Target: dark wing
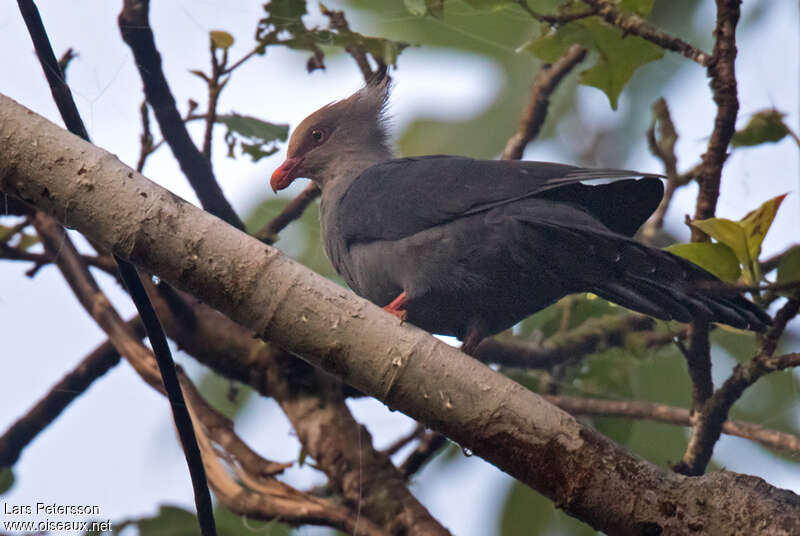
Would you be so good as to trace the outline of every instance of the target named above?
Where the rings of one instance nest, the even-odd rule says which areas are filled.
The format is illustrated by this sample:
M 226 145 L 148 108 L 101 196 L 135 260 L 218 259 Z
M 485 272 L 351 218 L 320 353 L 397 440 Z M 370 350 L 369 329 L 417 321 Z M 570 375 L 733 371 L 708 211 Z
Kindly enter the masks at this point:
M 423 157 L 396 159 L 368 168 L 352 184 L 341 198 L 336 220 L 337 230 L 346 244 L 379 240 L 397 240 L 466 215 L 477 213 L 533 196 L 540 196 L 580 206 L 613 231 L 631 236 L 656 207 L 662 196 L 663 187 L 657 175 L 617 169 L 589 169 L 554 163 L 523 161 L 477 160 L 461 157 L 437 155 Z M 581 185 L 580 181 L 604 179 L 624 179 L 644 176 L 645 180 L 627 180 L 594 186 Z

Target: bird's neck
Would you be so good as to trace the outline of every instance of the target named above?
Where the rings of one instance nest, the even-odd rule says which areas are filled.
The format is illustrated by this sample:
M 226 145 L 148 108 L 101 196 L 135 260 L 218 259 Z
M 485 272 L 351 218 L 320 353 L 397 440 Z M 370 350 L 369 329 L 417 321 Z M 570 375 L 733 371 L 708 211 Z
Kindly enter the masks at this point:
M 382 145 L 370 151 L 364 149 L 341 155 L 327 167 L 325 180 L 320 185 L 322 192 L 320 210 L 320 219 L 324 233 L 340 199 L 356 178 L 360 176 L 362 172 L 368 168 L 391 159 L 393 156 L 390 149 Z

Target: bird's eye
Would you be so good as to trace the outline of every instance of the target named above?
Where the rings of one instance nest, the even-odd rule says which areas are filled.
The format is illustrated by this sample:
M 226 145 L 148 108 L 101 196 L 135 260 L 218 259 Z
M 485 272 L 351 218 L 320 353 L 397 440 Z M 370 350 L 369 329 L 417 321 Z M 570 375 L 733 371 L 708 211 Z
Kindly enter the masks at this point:
M 320 143 L 325 140 L 325 133 L 323 130 L 319 129 L 315 129 L 311 131 L 311 136 L 315 143 L 319 144 Z

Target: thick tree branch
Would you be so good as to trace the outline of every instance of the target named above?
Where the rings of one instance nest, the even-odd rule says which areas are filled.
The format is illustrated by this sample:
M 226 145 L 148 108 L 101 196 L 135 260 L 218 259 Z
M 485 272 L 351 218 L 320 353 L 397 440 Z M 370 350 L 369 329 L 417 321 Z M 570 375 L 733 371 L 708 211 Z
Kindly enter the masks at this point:
M 365 521 L 364 531 L 356 530 L 356 523 L 353 516 L 344 509 L 332 505 L 309 514 L 309 502 L 319 507 L 329 503 L 305 495 L 273 479 L 261 480 L 280 471 L 284 465 L 265 460 L 252 451 L 233 433 L 232 426 L 226 419 L 201 400 L 195 388 L 183 374 L 179 374 L 182 387 L 187 393 L 186 406 L 202 424 L 203 430 L 198 434 L 198 441 L 208 447 L 208 437 L 224 447 L 228 447 L 227 455 L 232 456 L 244 470 L 238 473 L 241 478 L 250 478 L 251 488 L 260 483 L 263 494 L 277 486 L 290 499 L 287 504 L 270 503 L 254 494 L 258 501 L 254 502 L 249 511 L 259 519 L 296 519 L 304 523 L 312 523 L 354 530 L 358 534 L 384 534 Z M 99 289 L 86 268 L 81 266 L 77 254 L 60 226 L 49 216 L 39 212 L 33 221 L 46 248 L 51 254 L 57 251 L 56 262 L 81 303 L 109 336 L 117 350 L 122 351 L 136 371 L 152 387 L 166 395 L 162 379 L 163 371 L 152 354 L 127 327 Z M 217 457 L 212 449 L 207 448 L 202 463 L 215 467 L 209 456 Z M 223 491 L 227 488 L 220 483 L 221 474 L 215 473 L 214 489 Z M 223 494 L 221 499 L 230 500 L 233 507 L 241 505 L 238 496 L 229 497 Z M 204 531 L 214 535 L 214 527 L 203 526 Z M 206 479 L 204 471 L 201 483 L 205 486 Z
M 568 512 L 600 530 L 616 534 L 641 534 L 643 527 L 671 534 L 745 532 L 751 534 L 791 534 L 800 532 L 800 496 L 765 485 L 761 479 L 722 471 L 694 479 L 670 473 L 635 457 L 533 393 L 412 326 L 399 323 L 377 307 L 308 270 L 268 246 L 228 226 L 142 177 L 106 152 L 81 141 L 9 99 L 0 96 L 0 189 L 63 219 L 114 252 L 152 271 L 165 281 L 190 292 L 267 339 L 301 356 L 368 394 L 428 425 L 548 496 Z
M 519 130 L 508 141 L 503 151 L 502 158 L 508 160 L 517 160 L 521 159 L 525 148 L 538 134 L 545 120 L 549 104 L 549 97 L 563 78 L 578 64 L 585 58 L 587 50 L 579 45 L 572 45 L 563 56 L 554 63 L 545 65 L 537 74 L 532 84 L 529 105 L 520 123 Z
M 122 38 L 131 49 L 144 85 L 144 89 L 147 100 L 154 112 L 163 136 L 196 194 L 201 204 L 206 210 L 241 230 L 245 227 L 226 199 L 213 174 L 210 162 L 197 148 L 191 138 L 179 113 L 174 99 L 162 69 L 161 57 L 155 46 L 154 37 L 148 21 L 149 0 L 125 0 L 118 21 Z
M 374 449 L 368 432 L 355 420 L 344 402 L 338 382 L 272 344 L 255 339 L 252 332 L 207 306 L 161 284 L 158 291 L 151 294 L 167 332 L 187 353 L 229 378 L 248 384 L 264 395 L 274 397 L 289 419 L 300 442 L 319 468 L 329 477 L 330 486 L 354 507 L 360 506 L 362 515 L 374 521 L 390 533 L 405 532 L 416 534 L 443 534 L 447 533 L 409 491 L 401 474 L 395 469 L 387 455 Z

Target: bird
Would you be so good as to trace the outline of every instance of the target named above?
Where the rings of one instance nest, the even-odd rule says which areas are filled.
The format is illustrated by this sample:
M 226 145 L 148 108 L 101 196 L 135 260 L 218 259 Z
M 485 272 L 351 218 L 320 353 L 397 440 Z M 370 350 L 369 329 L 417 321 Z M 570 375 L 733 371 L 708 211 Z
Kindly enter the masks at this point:
M 349 97 L 329 104 L 310 114 L 292 132 L 285 161 L 272 173 L 270 183 L 274 192 L 288 187 L 297 177 L 310 179 L 321 189 L 320 216 L 324 248 L 334 268 L 353 291 L 394 315 L 432 333 L 461 338 L 463 351 L 472 356 L 484 338 L 501 332 L 571 293 L 591 293 L 628 309 L 664 320 L 716 322 L 760 332 L 770 323 L 770 317 L 743 296 L 708 292 L 708 283 L 719 281 L 713 274 L 683 258 L 633 240 L 633 235 L 657 207 L 663 195 L 662 175 L 615 169 L 594 169 L 550 162 L 489 160 L 443 155 L 394 158 L 387 129 L 388 78 L 364 86 Z

